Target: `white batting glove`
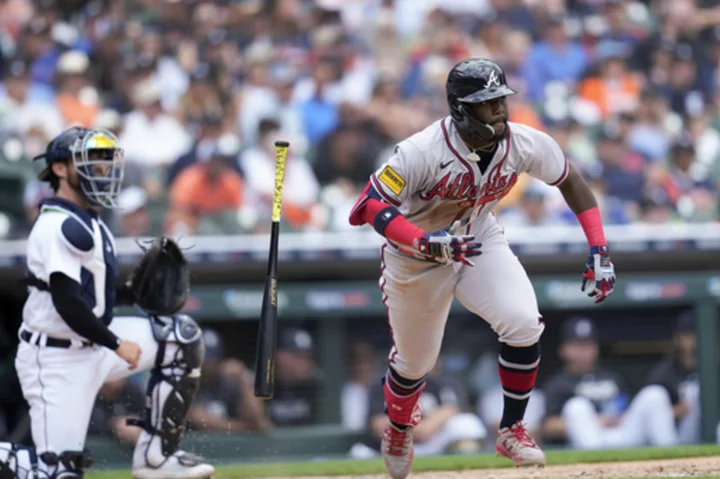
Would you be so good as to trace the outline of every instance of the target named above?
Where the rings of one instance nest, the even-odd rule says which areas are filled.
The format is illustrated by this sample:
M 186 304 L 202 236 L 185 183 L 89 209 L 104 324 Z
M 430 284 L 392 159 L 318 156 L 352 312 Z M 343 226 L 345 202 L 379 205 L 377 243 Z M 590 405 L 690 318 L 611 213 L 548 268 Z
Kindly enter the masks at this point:
M 591 249 L 587 259 L 585 271 L 583 275 L 582 290 L 590 297 L 595 297 L 595 303 L 600 303 L 613 293 L 616 280 L 614 266 L 610 259 L 608 246 L 594 246 Z
M 449 235 L 447 228 L 433 233 L 423 235 L 418 241 L 417 249 L 422 253 L 432 257 L 439 262 L 448 264 L 453 261 L 461 262 L 470 266 L 474 266 L 474 263 L 467 258 L 477 256 L 481 254 L 480 248 L 481 244 L 474 241 L 475 235 Z

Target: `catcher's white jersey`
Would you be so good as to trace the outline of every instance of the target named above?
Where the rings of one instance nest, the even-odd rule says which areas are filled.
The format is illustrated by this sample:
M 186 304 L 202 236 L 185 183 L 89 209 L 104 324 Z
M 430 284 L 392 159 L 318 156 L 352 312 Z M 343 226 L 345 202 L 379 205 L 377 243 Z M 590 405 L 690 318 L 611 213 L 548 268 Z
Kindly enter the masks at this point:
M 116 280 L 118 273 L 113 235 L 99 217 L 62 198 L 52 198 L 43 203 L 40 213 L 29 235 L 26 256 L 28 272 L 48 285 L 51 273 L 60 272 L 80 283 L 83 289 L 83 297 L 92 308 L 93 312 L 107 324 L 111 321 L 115 295 Z M 83 339 L 71 329 L 58 313 L 53 304 L 50 292 L 30 286 L 29 295 L 23 310 L 23 327 L 29 331 L 47 334 L 52 337 L 67 339 Z
M 461 139 L 450 117 L 446 117 L 398 144 L 393 155 L 371 177 L 372 184 L 385 200 L 397 207 L 402 214 L 415 225 L 429 232 L 449 227 L 458 219 L 467 224 L 477 207 L 473 223 L 483 222 L 501 199 L 508 194 L 517 181 L 518 175 L 525 172 L 553 186 L 562 182 L 568 174 L 568 164 L 557 142 L 545 133 L 525 125 L 509 122 L 507 137 L 500 144 L 485 171 L 481 171 L 479 163 L 468 159 L 472 152 Z

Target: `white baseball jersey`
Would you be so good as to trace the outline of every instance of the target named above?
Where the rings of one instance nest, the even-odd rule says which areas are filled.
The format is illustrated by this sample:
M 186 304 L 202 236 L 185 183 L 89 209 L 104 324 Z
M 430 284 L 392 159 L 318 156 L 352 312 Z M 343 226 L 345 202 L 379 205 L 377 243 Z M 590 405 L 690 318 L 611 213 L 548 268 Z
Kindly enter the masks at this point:
M 421 378 L 433 368 L 441 347 L 445 326 L 453 299 L 457 299 L 467 310 L 488 322 L 497 334 L 500 341 L 514 347 L 526 347 L 537 343 L 544 329 L 533 286 L 519 260 L 512 252 L 500 226 L 490 213 L 516 183 L 519 175 L 525 172 L 551 185 L 557 185 L 568 176 L 568 164 L 559 146 L 547 134 L 521 124 L 509 123 L 506 138 L 499 143 L 491 159 L 479 162 L 467 160 L 473 153 L 462 141 L 450 117 L 446 117 L 400 143 L 391 158 L 370 178 L 375 190 L 388 202 L 396 206 L 407 219 L 429 233 L 453 226 L 460 219 L 465 231 L 453 230 L 454 234 L 474 234 L 481 244 L 482 255 L 471 258 L 475 267 L 460 263 L 442 264 L 415 260 L 402 253 L 415 253 L 408 247 L 383 248 L 380 285 L 394 343 L 388 361 L 398 373 L 409 379 Z
M 113 235 L 98 216 L 62 198 L 53 198 L 43 202 L 40 213 L 29 235 L 27 250 L 27 268 L 32 275 L 49 285 L 51 273 L 61 272 L 82 285 L 83 297 L 92 308 L 93 313 L 107 324 L 111 322 L 115 296 L 115 290 L 118 273 Z M 23 325 L 31 331 L 46 334 L 51 337 L 67 339 L 83 339 L 71 329 L 58 313 L 53 304 L 50 292 L 31 287 L 23 312 Z
M 461 139 L 450 117 L 446 117 L 398 144 L 392 156 L 371 177 L 372 184 L 385 200 L 396 207 L 412 223 L 428 232 L 432 232 L 449 227 L 458 219 L 465 223 L 470 219 L 474 208 L 479 209 L 473 222 L 483 222 L 497 204 L 514 186 L 519 175 L 525 172 L 553 186 L 562 182 L 568 174 L 568 164 L 561 149 L 555 140 L 545 133 L 525 125 L 509 122 L 506 139 L 501 142 L 485 171 L 481 171 L 479 163 L 467 159 L 472 152 Z

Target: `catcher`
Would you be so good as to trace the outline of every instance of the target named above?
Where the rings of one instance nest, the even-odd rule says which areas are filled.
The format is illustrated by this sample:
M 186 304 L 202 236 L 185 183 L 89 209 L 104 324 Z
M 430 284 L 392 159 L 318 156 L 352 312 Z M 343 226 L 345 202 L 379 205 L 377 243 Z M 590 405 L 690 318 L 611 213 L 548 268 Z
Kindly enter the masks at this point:
M 143 429 L 134 451 L 132 462 L 133 477 L 141 479 L 162 478 L 203 478 L 212 476 L 214 469 L 199 457 L 179 450 L 186 417 L 197 390 L 204 353 L 201 330 L 189 315 L 175 314 L 184 305 L 189 287 L 188 267 L 178 245 L 166 238 L 155 238 L 128 282 L 119 285 L 114 238 L 97 213 L 103 208 L 115 208 L 123 177 L 123 152 L 112 132 L 71 127 L 54 139 L 37 159 L 44 159 L 47 165 L 38 178 L 49 183 L 57 195 L 44 202 L 27 241 L 27 261 L 29 296 L 24 306 L 16 366 L 23 393 L 30 406 L 31 432 L 35 448 L 0 442 L 0 479 L 79 479 L 93 461 L 84 447 L 92 407 L 98 390 L 105 381 L 119 379 L 143 370 L 150 370 L 145 416 L 132 422 Z M 112 317 L 115 305 L 135 303 L 148 313 L 148 317 Z

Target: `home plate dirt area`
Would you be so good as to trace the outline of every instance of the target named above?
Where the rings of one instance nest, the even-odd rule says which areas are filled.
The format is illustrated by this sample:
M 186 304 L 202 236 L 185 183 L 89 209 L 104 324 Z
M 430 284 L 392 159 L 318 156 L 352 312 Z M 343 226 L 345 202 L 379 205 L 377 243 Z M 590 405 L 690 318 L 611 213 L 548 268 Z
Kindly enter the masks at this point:
M 720 478 L 720 457 L 679 459 L 583 464 L 548 466 L 542 469 L 536 468 L 510 468 L 416 473 L 411 475 L 408 479 L 448 479 L 467 478 L 490 479 L 523 479 L 527 478 L 558 479 L 611 479 L 640 478 L 715 477 Z M 355 476 L 334 476 L 307 478 L 301 479 L 387 479 L 386 475 L 359 475 Z

